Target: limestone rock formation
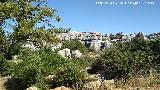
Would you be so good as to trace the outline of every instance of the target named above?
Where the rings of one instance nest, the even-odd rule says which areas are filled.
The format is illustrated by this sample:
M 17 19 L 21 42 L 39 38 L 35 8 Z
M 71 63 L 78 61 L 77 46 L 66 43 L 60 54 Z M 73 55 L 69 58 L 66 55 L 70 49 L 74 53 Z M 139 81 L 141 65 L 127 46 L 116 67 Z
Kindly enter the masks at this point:
M 65 58 L 69 59 L 70 57 L 71 59 L 71 53 L 70 49 L 66 48 L 65 49 L 58 51 L 58 54 Z
M 73 51 L 72 52 L 72 57 L 75 58 L 80 58 L 82 55 L 81 51 L 77 50 Z
M 33 50 L 37 50 L 37 49 L 34 44 L 33 46 L 33 43 L 26 43 L 28 44 L 23 44 L 22 47 L 29 48 Z

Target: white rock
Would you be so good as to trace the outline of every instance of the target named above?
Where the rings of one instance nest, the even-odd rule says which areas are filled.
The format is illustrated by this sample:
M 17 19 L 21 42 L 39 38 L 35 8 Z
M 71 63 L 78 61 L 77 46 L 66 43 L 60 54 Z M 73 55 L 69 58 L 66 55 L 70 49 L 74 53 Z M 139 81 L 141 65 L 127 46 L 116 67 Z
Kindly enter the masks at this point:
M 38 90 L 38 88 L 34 86 L 32 87 L 30 87 L 25 90 Z
M 72 52 L 72 57 L 76 58 L 80 58 L 82 55 L 81 51 L 77 50 L 73 51 Z
M 13 55 L 13 60 L 17 60 L 17 56 L 18 57 L 16 54 L 14 57 Z
M 95 51 L 100 51 L 100 49 L 102 45 L 101 46 L 102 41 L 100 40 L 96 40 L 98 41 L 93 41 L 91 42 L 91 46 L 89 47 L 93 47 Z
M 115 83 L 114 80 L 115 79 L 110 79 L 112 80 L 105 80 L 102 82 L 106 85 L 110 85 Z
M 58 51 L 58 54 L 65 58 L 69 58 L 67 59 L 71 58 L 71 56 L 70 49 L 66 48 L 65 49 Z
M 110 48 L 112 44 L 112 43 L 108 41 L 104 42 L 106 43 L 106 48 Z
M 45 79 L 50 82 L 51 82 L 55 79 L 53 78 L 57 76 L 53 75 L 48 75 Z
M 53 90 L 72 90 L 64 86 L 60 86 L 62 87 L 58 87 L 54 89 L 50 89 Z
M 29 43 L 22 45 L 22 47 L 29 48 L 33 50 L 37 50 L 37 49 L 32 43 Z

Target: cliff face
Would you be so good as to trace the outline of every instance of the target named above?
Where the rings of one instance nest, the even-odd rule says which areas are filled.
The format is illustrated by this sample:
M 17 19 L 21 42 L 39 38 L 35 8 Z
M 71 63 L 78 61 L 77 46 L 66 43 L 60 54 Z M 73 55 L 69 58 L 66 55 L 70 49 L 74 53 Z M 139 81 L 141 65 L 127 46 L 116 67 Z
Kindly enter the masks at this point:
M 102 40 L 102 34 L 101 33 L 93 32 L 70 32 L 72 31 L 65 33 L 60 33 L 57 35 L 62 41 L 67 40 L 74 40 L 74 39 L 83 41 L 88 40 Z

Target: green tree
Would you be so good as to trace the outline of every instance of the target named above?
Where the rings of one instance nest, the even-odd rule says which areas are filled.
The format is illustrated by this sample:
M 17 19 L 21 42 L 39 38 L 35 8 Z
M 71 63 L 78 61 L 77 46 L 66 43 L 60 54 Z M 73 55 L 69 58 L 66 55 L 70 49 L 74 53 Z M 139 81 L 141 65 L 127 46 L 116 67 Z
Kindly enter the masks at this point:
M 5 57 L 9 59 L 11 59 L 14 54 L 18 53 L 18 50 L 22 44 L 23 43 L 29 41 L 36 43 L 36 45 L 42 45 L 42 41 L 43 43 L 45 41 L 46 43 L 50 42 L 54 43 L 58 40 L 53 33 L 50 32 L 45 30 L 45 26 L 41 26 L 41 25 L 46 24 L 49 26 L 53 26 L 48 22 L 51 21 L 49 20 L 54 18 L 56 21 L 60 21 L 61 20 L 60 17 L 55 14 L 57 11 L 48 7 L 46 1 L 38 0 L 3 0 L 1 4 L 0 2 L 0 17 L 1 28 L 5 27 L 12 28 L 10 29 L 14 31 L 7 35 L 7 37 L 5 50 Z M 6 31 L 5 29 L 4 31 Z

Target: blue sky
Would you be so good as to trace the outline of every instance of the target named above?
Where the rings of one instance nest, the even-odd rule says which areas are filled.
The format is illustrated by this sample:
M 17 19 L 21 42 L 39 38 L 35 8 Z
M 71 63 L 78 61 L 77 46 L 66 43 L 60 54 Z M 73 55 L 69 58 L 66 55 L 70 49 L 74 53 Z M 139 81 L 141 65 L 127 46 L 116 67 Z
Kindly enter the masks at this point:
M 137 32 L 143 32 L 147 34 L 160 31 L 160 4 L 159 0 L 125 0 L 127 1 L 140 1 L 140 4 L 135 6 L 131 4 L 132 5 L 126 4 L 128 5 L 123 4 L 115 5 L 102 5 L 96 4 L 96 2 L 103 1 L 111 2 L 115 1 L 119 4 L 120 0 L 48 0 L 49 7 L 50 7 L 54 8 L 58 10 L 58 15 L 60 15 L 63 20 L 63 22 L 57 23 L 53 22 L 51 23 L 57 27 L 73 28 L 72 29 L 72 30 L 77 31 L 95 31 L 103 33 L 103 34 L 108 33 L 113 33 L 122 32 L 127 34 Z M 154 5 L 146 4 L 143 2 L 153 2 L 156 4 Z M 121 2 L 124 2 L 124 0 L 121 0 Z

